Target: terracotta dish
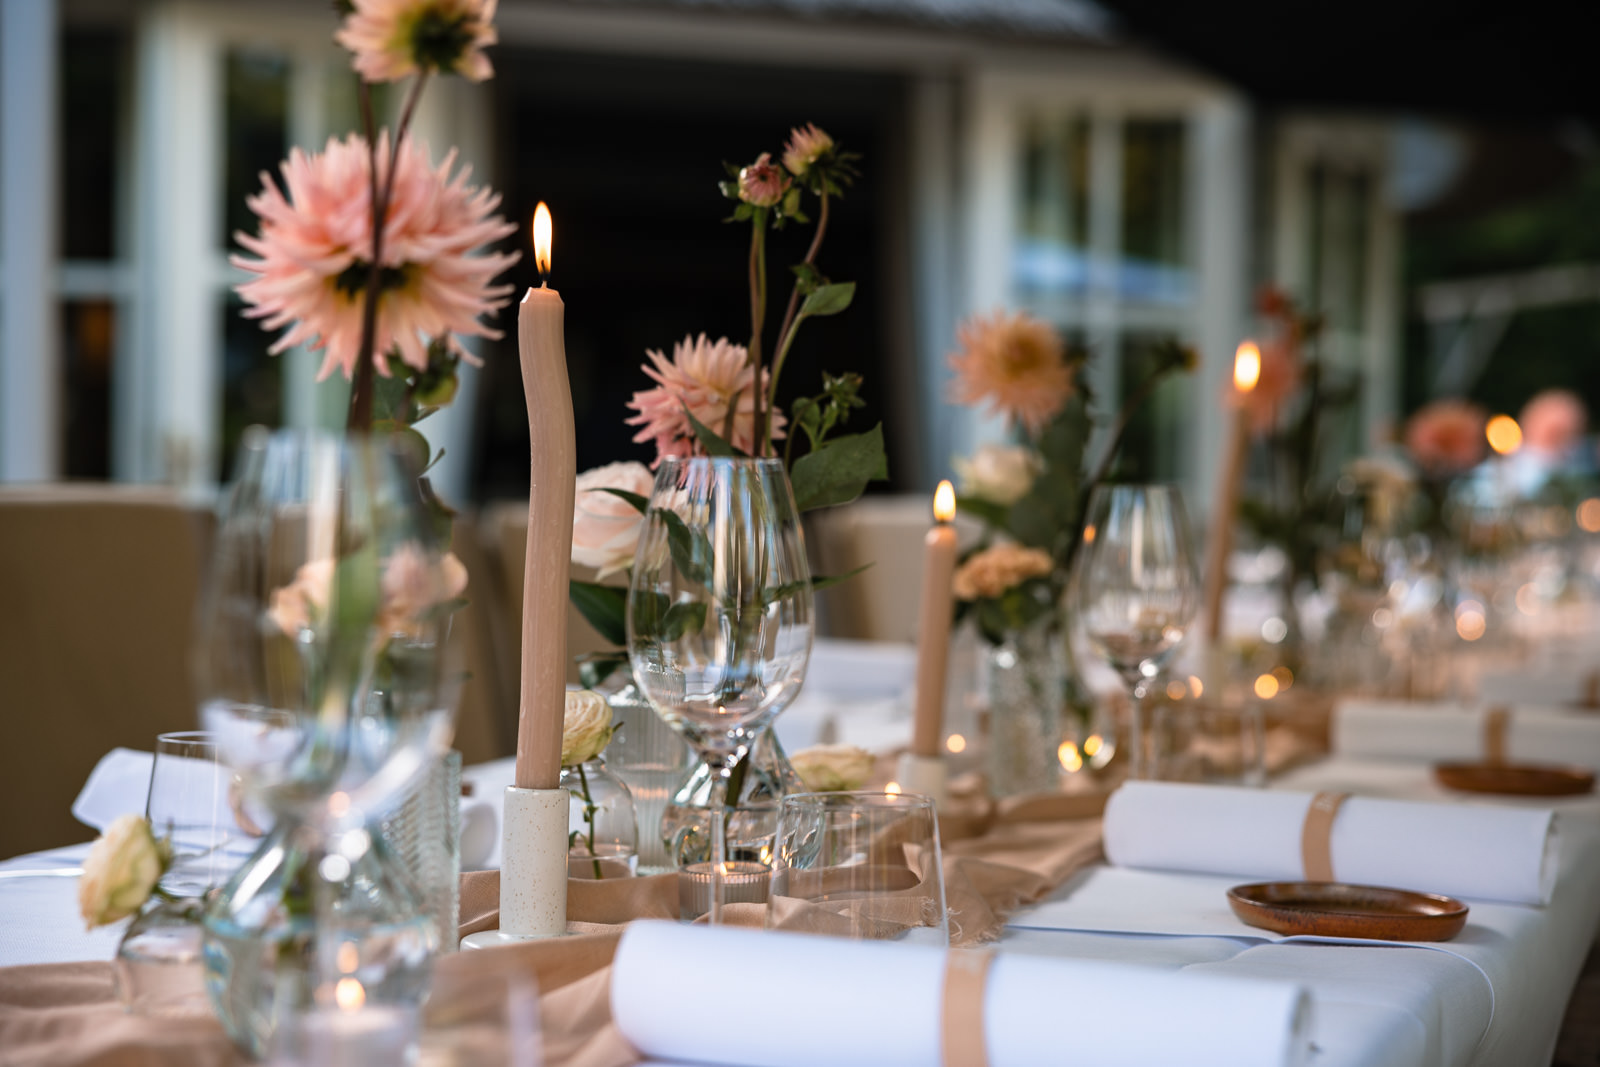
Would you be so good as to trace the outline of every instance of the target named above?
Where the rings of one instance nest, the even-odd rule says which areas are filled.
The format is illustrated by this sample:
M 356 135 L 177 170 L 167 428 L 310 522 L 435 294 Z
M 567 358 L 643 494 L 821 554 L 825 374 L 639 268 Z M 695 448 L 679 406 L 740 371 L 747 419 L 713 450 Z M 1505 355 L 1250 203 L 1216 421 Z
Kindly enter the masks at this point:
M 1441 785 L 1454 790 L 1503 795 L 1547 796 L 1577 795 L 1592 792 L 1595 782 L 1594 772 L 1578 767 L 1540 764 L 1480 762 L 1476 763 L 1442 763 L 1434 765 L 1434 777 Z
M 1332 882 L 1267 882 L 1235 886 L 1228 891 L 1229 905 L 1243 923 L 1287 935 L 1309 935 L 1403 941 L 1442 941 L 1454 937 L 1465 926 L 1468 907 L 1452 897 L 1403 890 Z

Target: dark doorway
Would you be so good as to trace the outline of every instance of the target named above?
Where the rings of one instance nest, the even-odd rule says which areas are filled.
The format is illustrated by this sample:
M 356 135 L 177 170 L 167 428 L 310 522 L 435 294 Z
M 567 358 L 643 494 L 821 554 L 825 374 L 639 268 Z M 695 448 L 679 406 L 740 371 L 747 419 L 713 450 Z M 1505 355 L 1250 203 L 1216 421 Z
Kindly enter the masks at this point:
M 894 319 L 905 305 L 904 272 L 898 268 L 907 183 L 901 136 L 905 96 L 901 80 L 888 76 L 503 49 L 496 54 L 497 132 L 505 216 L 519 223 L 525 258 L 509 277 L 518 294 L 539 280 L 528 250 L 527 226 L 539 199 L 552 207 L 555 237 L 551 283 L 566 304 L 565 340 L 575 408 L 579 470 L 621 459 L 653 460 L 651 446 L 632 443 L 626 401 L 652 384 L 639 369 L 648 348 L 665 351 L 691 333 L 748 342 L 750 322 L 745 277 L 749 224 L 723 224 L 734 206 L 717 191 L 723 162 L 746 164 L 764 150 L 779 155 L 790 128 L 813 120 L 845 147 L 863 154 L 863 176 L 835 208 L 819 263 L 824 274 L 859 285 L 853 307 L 838 317 L 807 322 L 783 372 L 780 399 L 786 408 L 795 395 L 818 392 L 821 369 L 863 373 L 869 407 L 852 418 L 851 429 L 865 429 L 885 416 L 896 366 L 907 366 L 905 326 Z M 527 419 L 516 356 L 514 306 L 502 311 L 498 324 L 508 336 L 485 353 L 475 488 L 478 499 L 523 496 L 528 486 Z M 812 228 L 802 226 L 771 235 L 768 345 L 788 296 L 789 265 L 802 259 Z

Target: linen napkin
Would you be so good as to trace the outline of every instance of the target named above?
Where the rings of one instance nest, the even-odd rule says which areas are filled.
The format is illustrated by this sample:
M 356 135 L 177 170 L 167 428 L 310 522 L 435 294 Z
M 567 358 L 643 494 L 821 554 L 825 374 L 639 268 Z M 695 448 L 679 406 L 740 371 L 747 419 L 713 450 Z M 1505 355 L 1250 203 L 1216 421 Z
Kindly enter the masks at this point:
M 1338 810 L 1327 842 L 1333 880 L 1519 904 L 1546 904 L 1556 876 L 1553 812 L 1474 805 L 1449 805 L 1351 797 Z M 1107 861 L 1118 866 L 1238 876 L 1243 880 L 1301 880 L 1309 877 L 1302 863 L 1302 833 L 1314 798 L 1312 794 L 1153 782 L 1129 782 L 1111 796 L 1103 821 Z
M 1347 700 L 1336 707 L 1332 729 L 1333 752 L 1345 756 L 1436 761 L 1475 761 L 1489 758 L 1487 722 L 1492 706 L 1469 708 L 1450 703 Z M 1500 758 L 1510 761 L 1574 764 L 1600 772 L 1600 713 L 1523 706 L 1507 709 Z
M 1600 710 L 1600 663 L 1579 669 L 1569 666 L 1538 670 L 1529 669 L 1486 671 L 1479 680 L 1478 695 L 1480 701 L 1489 704 L 1505 703 L 1510 704 L 1578 707 L 1593 711 Z
M 808 1067 L 824 1063 L 890 1063 L 933 1067 L 951 1062 L 944 1044 L 952 1013 L 980 1034 L 989 1067 L 1031 1067 L 1063 1056 L 1062 1005 L 1096 1025 L 1072 1029 L 1071 1060 L 1083 1063 L 1176 1063 L 1249 1067 L 1305 1063 L 1308 1056 L 1306 993 L 1292 982 L 1252 980 L 1181 971 L 1174 974 L 1109 962 L 998 954 L 972 989 L 972 1003 L 950 1005 L 944 996 L 968 952 L 901 943 L 850 941 L 730 928 L 640 921 L 624 932 L 612 967 L 611 1008 L 617 1030 L 645 1055 L 667 1059 L 755 1067 Z M 755 994 L 718 1013 L 716 1028 L 707 1027 L 708 994 L 727 981 L 730 961 L 761 960 Z
M 255 805 L 247 805 L 242 811 L 252 825 L 242 828 L 231 805 L 231 771 L 208 761 L 173 757 L 163 759 L 164 775 L 182 776 L 190 780 L 185 788 L 172 787 L 170 795 L 185 797 L 193 806 L 192 810 L 168 813 L 195 826 L 227 827 L 230 835 L 221 850 L 228 854 L 249 855 L 259 843 L 260 830 L 273 824 L 271 813 Z M 73 816 L 86 825 L 103 832 L 121 814 L 145 814 L 154 760 L 152 753 L 116 747 L 98 762 L 72 805 Z

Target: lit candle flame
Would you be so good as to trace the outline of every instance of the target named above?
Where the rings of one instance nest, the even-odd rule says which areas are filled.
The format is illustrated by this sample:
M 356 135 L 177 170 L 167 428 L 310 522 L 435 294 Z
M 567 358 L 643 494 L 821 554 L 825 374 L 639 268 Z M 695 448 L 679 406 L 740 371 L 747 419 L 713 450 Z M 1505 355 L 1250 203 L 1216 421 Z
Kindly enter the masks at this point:
M 941 523 L 951 522 L 955 516 L 957 510 L 955 493 L 951 482 L 947 480 L 942 480 L 936 490 L 933 507 L 935 520 Z
M 335 1001 L 339 1008 L 345 1011 L 355 1011 L 363 1006 L 366 998 L 364 988 L 360 981 L 351 977 L 340 978 L 335 987 Z
M 550 211 L 544 202 L 540 201 L 536 208 L 532 228 L 536 263 L 542 279 L 551 271 L 552 223 Z
M 1239 345 L 1236 354 L 1234 373 L 1234 384 L 1239 393 L 1247 393 L 1253 390 L 1259 382 L 1261 371 L 1261 356 L 1259 348 L 1255 343 L 1247 341 Z
M 1486 426 L 1486 438 L 1491 448 L 1499 455 L 1509 455 L 1517 451 L 1522 444 L 1523 436 L 1520 426 L 1514 418 L 1504 414 L 1491 417 Z

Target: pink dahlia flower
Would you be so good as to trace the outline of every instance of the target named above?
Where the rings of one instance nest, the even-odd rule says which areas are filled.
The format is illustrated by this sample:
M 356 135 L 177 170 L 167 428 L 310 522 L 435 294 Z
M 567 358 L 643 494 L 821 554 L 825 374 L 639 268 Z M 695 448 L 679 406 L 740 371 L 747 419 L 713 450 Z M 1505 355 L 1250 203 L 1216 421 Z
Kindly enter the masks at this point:
M 747 453 L 755 455 L 753 371 L 747 364 L 747 349 L 722 338 L 712 342 L 703 334 L 676 344 L 670 362 L 661 351 L 647 350 L 650 362 L 642 368 L 658 386 L 635 394 L 627 406 L 638 412 L 626 424 L 642 427 L 632 440 L 636 442 L 654 441 L 658 452 L 652 469 L 663 459 L 693 455 L 694 435 L 686 410 L 702 424 L 721 434 L 730 405 L 736 409 L 731 444 Z M 770 412 L 772 438 L 781 439 L 786 421 L 780 410 Z M 762 367 L 760 380 L 763 391 L 767 388 L 768 372 Z
M 250 306 L 245 315 L 262 319 L 265 329 L 288 328 L 269 351 L 275 354 L 302 343 L 325 351 L 319 381 L 338 367 L 351 378 L 360 354 L 363 297 L 366 289 L 372 244 L 368 149 L 363 139 L 353 135 L 342 141 L 330 139 L 323 154 L 308 155 L 295 148 L 281 167 L 284 192 L 264 173 L 262 191 L 247 202 L 261 220 L 260 235 L 236 233 L 236 241 L 257 258 L 235 255 L 230 262 L 258 276 L 237 289 Z M 385 223 L 374 353 L 376 370 L 387 377 L 393 356 L 419 371 L 427 369 L 429 339 L 442 339 L 460 356 L 476 363 L 461 346 L 457 335 L 502 336 L 479 322 L 479 316 L 503 306 L 512 288 L 490 283 L 519 258 L 516 253 L 471 256 L 473 249 L 511 234 L 515 227 L 493 214 L 501 199 L 486 188 L 468 186 L 469 167 L 450 177 L 455 158 L 453 150 L 435 170 L 424 147 L 408 142 L 399 153 L 397 173 Z M 387 134 L 378 141 L 380 181 L 387 170 Z
M 770 161 L 770 153 L 762 153 L 755 162 L 741 169 L 739 173 L 738 186 L 740 199 L 757 207 L 773 207 L 781 202 L 789 186 L 789 179 L 780 168 Z
M 1587 423 L 1587 411 L 1583 401 L 1575 394 L 1565 389 L 1548 389 L 1534 396 L 1523 408 L 1518 419 L 1527 447 L 1549 458 L 1564 458 L 1584 435 Z
M 955 377 L 951 398 L 968 406 L 987 401 L 991 412 L 1000 414 L 1036 435 L 1062 409 L 1073 392 L 1073 368 L 1066 359 L 1064 343 L 1052 326 L 1026 313 L 1008 314 L 999 310 L 991 318 L 973 317 L 958 328 L 959 351 L 948 358 Z
M 1481 407 L 1461 399 L 1449 398 L 1432 402 L 1415 413 L 1408 422 L 1405 431 L 1405 444 L 1413 459 L 1424 472 L 1433 477 L 1454 475 L 1475 467 L 1484 457 L 1487 445 L 1485 434 L 1487 415 Z
M 834 148 L 834 140 L 813 123 L 801 128 L 794 128 L 783 154 L 784 167 L 795 177 L 802 177 L 816 161 Z
M 367 82 L 392 82 L 419 72 L 454 72 L 474 81 L 484 81 L 493 75 L 492 65 L 481 49 L 497 43 L 497 34 L 492 24 L 497 0 L 351 0 L 351 10 L 335 35 L 336 42 L 353 54 L 352 66 Z

